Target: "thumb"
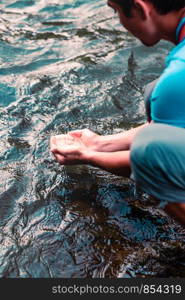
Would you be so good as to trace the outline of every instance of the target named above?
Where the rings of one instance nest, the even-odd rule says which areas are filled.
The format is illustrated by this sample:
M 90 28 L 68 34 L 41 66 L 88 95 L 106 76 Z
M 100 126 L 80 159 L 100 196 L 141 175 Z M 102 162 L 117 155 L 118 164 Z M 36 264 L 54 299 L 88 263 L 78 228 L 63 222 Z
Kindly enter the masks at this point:
M 80 130 L 76 130 L 68 132 L 68 134 L 74 137 L 79 138 L 82 136 L 82 131 Z

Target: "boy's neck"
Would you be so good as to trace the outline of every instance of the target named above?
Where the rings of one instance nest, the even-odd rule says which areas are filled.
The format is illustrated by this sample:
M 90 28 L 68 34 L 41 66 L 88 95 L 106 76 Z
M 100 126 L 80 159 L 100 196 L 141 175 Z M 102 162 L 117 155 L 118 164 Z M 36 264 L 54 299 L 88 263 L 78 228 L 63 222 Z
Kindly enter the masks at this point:
M 185 37 L 185 24 L 183 24 L 179 34 L 178 41 L 176 42 L 180 43 Z M 185 13 L 183 13 L 180 19 L 181 22 L 182 18 L 184 18 L 185 17 Z
M 159 18 L 159 29 L 161 29 L 161 38 L 169 41 L 175 44 L 179 43 L 183 39 L 185 38 L 185 25 L 183 26 L 182 27 L 180 31 L 178 42 L 177 43 L 176 36 L 176 31 L 179 24 L 183 17 L 185 17 L 185 8 L 184 8 L 179 12 L 173 12 L 166 15 L 160 15 Z

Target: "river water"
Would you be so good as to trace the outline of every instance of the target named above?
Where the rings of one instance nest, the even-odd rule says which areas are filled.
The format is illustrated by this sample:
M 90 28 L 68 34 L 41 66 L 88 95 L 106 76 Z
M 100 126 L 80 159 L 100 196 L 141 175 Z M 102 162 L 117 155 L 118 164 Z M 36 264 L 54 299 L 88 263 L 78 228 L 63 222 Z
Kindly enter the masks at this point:
M 91 277 L 168 277 L 185 276 L 185 231 L 144 195 L 136 193 L 133 182 L 89 166 L 76 166 L 64 167 L 57 164 L 49 152 L 48 144 L 50 135 L 64 133 L 71 129 L 88 128 L 102 134 L 116 133 L 141 124 L 146 120 L 143 104 L 143 89 L 144 85 L 159 76 L 164 66 L 164 58 L 173 45 L 163 42 L 152 48 L 145 47 L 120 26 L 117 17 L 103 0 L 50 0 L 1 0 L 0 5 L 0 177 L 0 276 L 25 278 L 52 277 L 80 278 Z

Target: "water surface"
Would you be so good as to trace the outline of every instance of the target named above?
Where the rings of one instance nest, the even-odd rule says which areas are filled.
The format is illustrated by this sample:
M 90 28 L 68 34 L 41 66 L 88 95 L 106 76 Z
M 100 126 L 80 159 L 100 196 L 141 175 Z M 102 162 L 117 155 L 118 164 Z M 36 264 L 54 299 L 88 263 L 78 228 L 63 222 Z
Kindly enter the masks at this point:
M 168 43 L 163 42 L 152 48 L 145 47 L 120 26 L 117 18 L 103 0 L 94 1 L 52 0 L 23 1 L 3 0 L 0 4 L 0 160 L 0 277 L 25 277 L 55 277 L 155 277 L 184 277 L 185 273 L 184 259 L 185 241 L 184 230 L 178 225 L 144 195 L 136 194 L 133 182 L 89 166 L 78 166 L 64 167 L 57 164 L 49 152 L 48 143 L 50 136 L 54 134 L 65 133 L 70 129 L 89 128 L 101 134 L 115 133 L 145 123 L 145 114 L 143 104 L 143 89 L 144 85 L 159 76 L 164 66 L 164 59 L 171 47 Z

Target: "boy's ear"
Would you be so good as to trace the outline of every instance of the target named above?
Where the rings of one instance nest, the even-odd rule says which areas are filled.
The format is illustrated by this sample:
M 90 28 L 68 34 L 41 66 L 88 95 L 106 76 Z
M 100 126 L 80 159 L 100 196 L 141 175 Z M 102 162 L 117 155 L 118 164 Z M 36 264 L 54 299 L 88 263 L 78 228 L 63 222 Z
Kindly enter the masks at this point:
M 135 0 L 135 9 L 138 14 L 142 20 L 146 20 L 149 14 L 149 8 L 146 1 L 144 0 Z

